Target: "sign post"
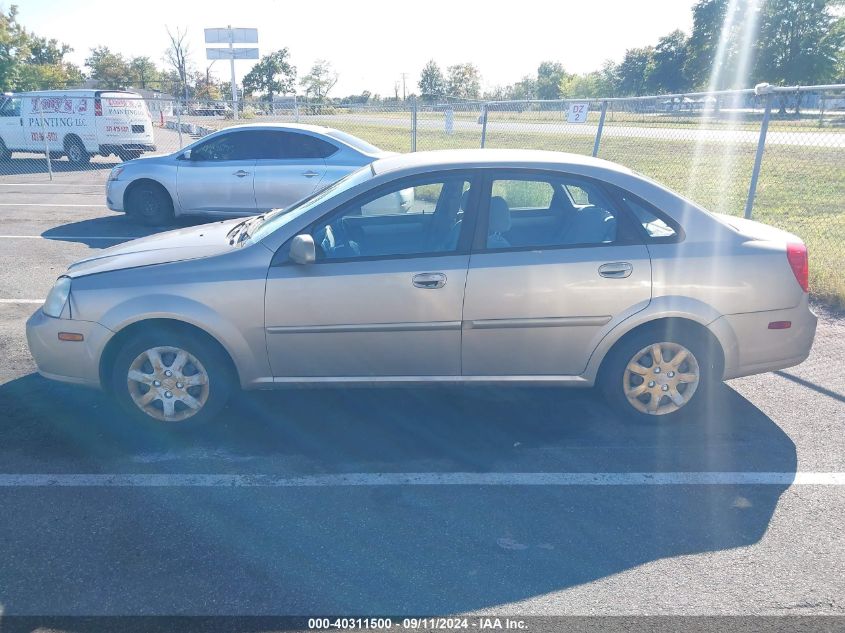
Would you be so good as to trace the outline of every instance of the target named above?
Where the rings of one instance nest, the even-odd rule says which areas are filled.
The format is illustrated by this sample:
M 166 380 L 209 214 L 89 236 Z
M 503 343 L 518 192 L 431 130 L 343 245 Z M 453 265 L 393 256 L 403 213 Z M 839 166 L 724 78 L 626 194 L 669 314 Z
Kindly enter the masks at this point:
M 235 48 L 235 44 L 258 43 L 258 31 L 254 28 L 233 28 L 229 26 L 225 28 L 205 28 L 205 43 L 210 44 L 227 44 L 228 48 L 206 48 L 207 60 L 228 59 L 230 63 L 232 98 L 235 120 L 239 119 L 238 95 L 235 71 L 235 59 L 258 59 L 259 48 Z

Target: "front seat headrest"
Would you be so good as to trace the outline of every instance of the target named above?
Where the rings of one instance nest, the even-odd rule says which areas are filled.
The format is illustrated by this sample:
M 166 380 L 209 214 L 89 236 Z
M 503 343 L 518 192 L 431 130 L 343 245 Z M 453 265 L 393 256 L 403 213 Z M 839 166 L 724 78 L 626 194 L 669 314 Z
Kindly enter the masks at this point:
M 500 196 L 491 197 L 488 231 L 489 234 L 504 233 L 510 230 L 511 226 L 511 215 L 509 207 L 506 201 Z

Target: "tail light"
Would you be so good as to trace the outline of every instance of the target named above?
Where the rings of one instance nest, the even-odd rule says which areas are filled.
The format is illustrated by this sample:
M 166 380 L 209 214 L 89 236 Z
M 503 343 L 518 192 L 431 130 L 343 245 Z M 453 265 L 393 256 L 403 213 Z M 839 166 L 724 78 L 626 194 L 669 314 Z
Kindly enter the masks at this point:
M 808 252 L 805 244 L 801 243 L 788 243 L 786 253 L 788 261 L 796 279 L 804 292 L 808 292 L 809 280 Z
M 95 116 L 102 116 L 102 103 L 101 99 L 97 98 L 94 102 L 94 110 Z

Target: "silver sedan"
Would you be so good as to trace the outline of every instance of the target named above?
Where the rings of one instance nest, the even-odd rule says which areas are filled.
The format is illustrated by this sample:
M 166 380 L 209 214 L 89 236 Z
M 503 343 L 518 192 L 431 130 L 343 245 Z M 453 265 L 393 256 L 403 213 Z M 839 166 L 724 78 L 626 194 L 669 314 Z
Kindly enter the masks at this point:
M 138 222 L 155 226 L 168 224 L 177 216 L 198 215 L 214 218 L 242 217 L 277 208 L 285 208 L 364 165 L 390 154 L 352 135 L 328 127 L 292 124 L 249 124 L 226 128 L 203 138 L 173 154 L 140 158 L 117 166 L 110 173 L 107 184 L 107 205 L 111 210 L 129 212 Z
M 797 365 L 809 355 L 817 320 L 808 305 L 808 253 L 800 238 L 764 224 L 713 214 L 623 167 L 588 157 L 536 151 L 469 150 L 409 154 L 375 161 L 285 212 L 177 230 L 118 245 L 71 265 L 27 324 L 29 346 L 44 377 L 109 389 L 132 416 L 176 426 L 199 424 L 219 412 L 234 388 L 263 389 L 303 383 L 541 383 L 572 387 L 599 385 L 609 402 L 628 419 L 668 421 L 707 411 L 710 387 L 720 380 Z M 414 194 L 410 207 L 394 214 L 368 212 L 383 200 L 409 188 Z

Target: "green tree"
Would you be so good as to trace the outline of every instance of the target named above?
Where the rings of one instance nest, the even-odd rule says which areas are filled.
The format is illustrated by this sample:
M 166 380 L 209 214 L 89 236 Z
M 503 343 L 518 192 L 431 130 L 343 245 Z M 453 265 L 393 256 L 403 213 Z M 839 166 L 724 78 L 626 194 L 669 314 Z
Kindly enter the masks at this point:
M 660 39 L 654 49 L 651 66 L 648 68 L 646 81 L 648 90 L 652 92 L 677 93 L 688 89 L 689 82 L 685 73 L 685 68 L 688 49 L 688 38 L 682 31 L 676 30 Z
M 786 85 L 823 83 L 835 79 L 838 60 L 845 42 L 842 29 L 837 28 L 837 17 L 833 14 L 830 0 L 765 0 L 760 17 L 759 34 L 754 74 L 756 80 Z
M 85 61 L 85 65 L 90 69 L 90 78 L 98 82 L 98 87 L 115 89 L 122 88 L 131 83 L 132 74 L 128 62 L 121 54 L 112 52 L 108 47 L 102 46 L 91 49 L 89 57 Z
M 0 10 L 0 91 L 62 87 L 81 82 L 82 76 L 80 69 L 64 59 L 66 55 L 72 51 L 70 47 L 55 40 L 37 36 L 23 28 L 17 20 L 17 7 L 12 4 L 7 12 Z
M 293 92 L 296 79 L 296 68 L 289 63 L 289 53 L 288 48 L 283 48 L 261 58 L 243 78 L 243 86 L 245 93 L 259 92 L 265 95 L 271 105 L 275 94 L 283 94 Z
M 150 58 L 145 56 L 131 58 L 128 63 L 130 75 L 130 83 L 142 89 L 146 89 L 151 86 L 158 88 L 161 82 L 161 73 Z
M 647 75 L 651 66 L 654 52 L 653 47 L 643 47 L 639 48 L 628 49 L 625 54 L 623 61 L 618 67 L 619 83 L 619 89 L 622 94 L 638 96 L 643 94 L 646 86 Z
M 560 88 L 561 84 L 567 75 L 562 65 L 558 62 L 544 61 L 539 66 L 537 70 L 536 93 L 538 99 L 546 99 L 550 100 L 557 99 L 561 96 Z
M 508 91 L 510 95 L 508 98 L 518 100 L 529 100 L 537 98 L 537 83 L 536 78 L 532 75 L 525 75 L 523 78 L 511 86 Z
M 469 62 L 450 66 L 447 70 L 446 88 L 448 96 L 463 99 L 475 99 L 479 98 L 481 77 L 478 68 L 473 64 Z
M 442 72 L 438 64 L 432 59 L 426 64 L 421 73 L 418 85 L 422 99 L 428 101 L 435 100 L 444 96 L 445 92 L 445 80 Z
M 327 98 L 329 92 L 336 84 L 338 80 L 338 75 L 333 69 L 330 63 L 325 60 L 316 60 L 308 73 L 300 81 L 300 86 L 306 90 L 306 94 L 310 95 L 316 102 L 321 103 Z

